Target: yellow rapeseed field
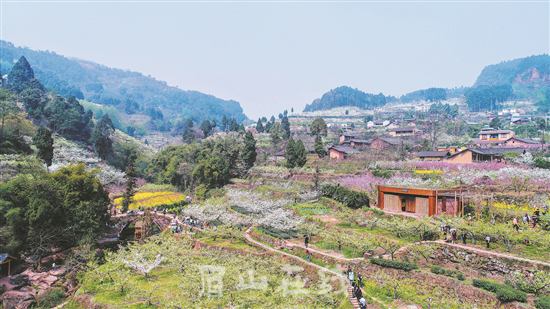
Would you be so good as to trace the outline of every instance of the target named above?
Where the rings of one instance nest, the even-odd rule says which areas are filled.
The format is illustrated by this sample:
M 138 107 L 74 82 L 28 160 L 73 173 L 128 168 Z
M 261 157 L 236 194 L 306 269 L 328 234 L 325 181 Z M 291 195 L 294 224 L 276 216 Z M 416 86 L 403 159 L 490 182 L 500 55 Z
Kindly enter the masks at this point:
M 134 195 L 134 202 L 130 205 L 129 209 L 136 209 L 140 207 L 148 208 L 157 206 L 162 205 L 168 205 L 176 203 L 181 201 L 185 198 L 182 193 L 170 192 L 139 192 Z M 114 203 L 118 208 L 122 202 L 122 197 L 114 199 Z

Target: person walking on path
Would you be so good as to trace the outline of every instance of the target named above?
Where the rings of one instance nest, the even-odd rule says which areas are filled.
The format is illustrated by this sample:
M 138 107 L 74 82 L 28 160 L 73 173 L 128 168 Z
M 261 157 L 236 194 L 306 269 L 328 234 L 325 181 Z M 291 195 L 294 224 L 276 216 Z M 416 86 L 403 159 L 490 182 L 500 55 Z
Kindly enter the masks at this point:
M 488 235 L 487 234 L 485 239 L 486 241 L 486 246 L 488 250 L 490 247 L 490 245 L 491 237 Z
M 533 223 L 533 228 L 535 228 L 537 223 L 538 217 L 536 213 L 536 212 L 531 216 L 531 220 Z
M 452 244 L 456 244 L 457 236 L 457 231 L 456 229 L 452 229 L 451 234 L 452 240 Z
M 466 241 L 467 239 L 467 234 L 468 233 L 464 232 L 462 234 L 462 240 L 464 245 L 468 244 L 467 243 Z
M 517 231 L 515 232 L 519 232 L 519 229 L 517 217 L 515 216 L 513 219 L 513 228 Z
M 311 262 L 311 253 L 308 251 L 306 251 L 306 260 L 309 262 Z
M 310 236 L 306 235 L 304 241 L 306 249 L 307 248 L 308 248 L 309 241 L 309 237 Z
M 527 214 L 525 214 L 523 218 L 523 222 L 526 224 L 529 224 L 530 220 L 529 215 Z
M 342 273 L 343 275 L 347 275 L 347 270 L 346 272 L 347 268 L 343 263 L 341 267 Z
M 358 273 L 357 277 L 358 281 L 357 281 L 359 288 L 361 288 L 363 284 L 362 279 L 363 281 L 363 278 L 361 274 L 362 273 Z
M 365 298 L 361 298 L 359 301 L 360 307 L 362 309 L 366 309 L 366 302 Z
M 359 285 L 356 285 L 356 290 L 355 295 L 358 301 L 362 298 L 363 294 L 362 296 L 362 291 Z
M 350 284 L 352 284 L 354 281 L 354 274 L 352 270 L 349 270 L 348 275 L 348 279 L 350 280 Z

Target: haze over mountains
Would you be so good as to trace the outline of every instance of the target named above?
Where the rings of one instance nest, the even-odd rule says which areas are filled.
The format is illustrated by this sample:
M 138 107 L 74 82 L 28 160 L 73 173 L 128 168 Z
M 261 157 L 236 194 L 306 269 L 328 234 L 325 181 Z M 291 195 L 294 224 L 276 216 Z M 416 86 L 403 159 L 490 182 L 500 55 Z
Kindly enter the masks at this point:
M 550 87 L 550 55 L 544 54 L 516 59 L 486 66 L 480 74 L 472 87 L 448 88 L 432 88 L 414 91 L 403 95 L 399 98 L 391 96 L 385 96 L 381 93 L 375 95 L 345 86 L 338 87 L 327 92 L 320 98 L 305 106 L 303 112 L 308 112 L 346 106 L 354 106 L 365 109 L 381 106 L 389 102 L 408 102 L 421 100 L 436 101 L 440 98 L 457 98 L 469 91 L 475 91 L 484 86 L 511 86 L 514 99 L 531 99 L 536 100 L 544 91 Z
M 15 62 L 23 55 L 27 58 L 35 72 L 36 77 L 43 83 L 46 88 L 57 89 L 58 93 L 64 96 L 73 95 L 77 98 L 84 99 L 100 104 L 114 106 L 131 113 L 141 113 L 149 115 L 153 118 L 158 117 L 174 120 L 178 118 L 191 118 L 196 124 L 204 120 L 215 120 L 219 123 L 224 115 L 230 118 L 235 118 L 239 124 L 247 118 L 238 102 L 231 100 L 225 100 L 196 91 L 187 91 L 168 86 L 166 82 L 158 80 L 140 73 L 110 68 L 90 61 L 68 58 L 49 51 L 36 51 L 23 47 L 16 47 L 11 42 L 1 41 L 2 55 L 0 59 L 2 74 L 8 74 Z
M 238 123 L 248 119 L 239 103 L 233 100 L 226 100 L 196 91 L 187 91 L 174 87 L 168 86 L 166 82 L 139 73 L 110 68 L 93 62 L 65 57 L 49 51 L 36 51 L 23 47 L 16 47 L 11 42 L 1 41 L 3 51 L 0 61 L 2 74 L 7 74 L 17 59 L 24 54 L 35 71 L 36 77 L 48 88 L 56 91 L 63 96 L 73 95 L 77 98 L 108 106 L 112 106 L 129 114 L 144 114 L 154 118 L 162 118 L 174 122 L 178 119 L 189 118 L 198 123 L 204 120 L 216 120 L 219 124 L 223 116 L 236 119 Z M 545 54 L 501 62 L 485 67 L 472 87 L 444 89 L 447 98 L 459 97 L 467 91 L 482 86 L 510 85 L 513 90 L 513 97 L 517 99 L 536 99 L 550 84 L 550 57 Z M 437 91 L 441 92 L 443 88 L 430 88 L 405 94 L 398 98 L 381 94 L 372 94 L 348 87 L 342 86 L 326 92 L 322 97 L 305 106 L 305 112 L 345 106 L 353 106 L 368 109 L 396 101 L 407 102 L 419 100 L 430 100 Z

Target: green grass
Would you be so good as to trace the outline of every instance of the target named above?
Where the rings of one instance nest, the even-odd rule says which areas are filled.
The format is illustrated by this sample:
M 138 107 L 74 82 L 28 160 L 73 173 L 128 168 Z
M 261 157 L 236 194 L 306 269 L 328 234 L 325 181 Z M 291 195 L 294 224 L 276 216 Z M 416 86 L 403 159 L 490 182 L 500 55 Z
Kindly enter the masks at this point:
M 322 215 L 326 215 L 331 213 L 332 209 L 329 207 L 321 203 L 306 203 L 302 204 L 293 204 L 289 205 L 289 208 L 296 210 L 300 216 Z

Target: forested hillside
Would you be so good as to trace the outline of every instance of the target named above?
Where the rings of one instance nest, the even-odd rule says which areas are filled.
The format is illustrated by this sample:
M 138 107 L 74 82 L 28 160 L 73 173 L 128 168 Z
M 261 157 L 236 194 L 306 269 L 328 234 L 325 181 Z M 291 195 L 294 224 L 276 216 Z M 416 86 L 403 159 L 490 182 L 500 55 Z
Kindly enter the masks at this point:
M 76 98 L 114 107 L 129 114 L 147 114 L 153 121 L 162 122 L 157 127 L 171 128 L 165 124 L 165 120 L 171 120 L 189 118 L 198 123 L 204 120 L 215 120 L 219 123 L 224 115 L 229 118 L 235 118 L 239 124 L 247 118 L 238 102 L 231 100 L 225 100 L 209 95 L 195 91 L 185 91 L 168 85 L 164 82 L 145 76 L 140 73 L 111 68 L 89 61 L 68 58 L 49 51 L 36 51 L 23 47 L 16 47 L 11 42 L 0 41 L 3 52 L 0 60 L 2 75 L 9 74 L 16 61 L 24 55 L 34 70 L 36 78 L 50 91 L 55 91 L 64 97 L 72 95 Z
M 345 86 L 341 86 L 326 93 L 319 99 L 314 100 L 311 104 L 306 105 L 303 111 L 306 112 L 310 112 L 318 110 L 322 110 L 331 109 L 336 107 L 349 106 L 355 106 L 363 109 L 367 109 L 381 106 L 386 104 L 386 97 L 381 93 L 377 95 L 367 93 Z
M 486 66 L 478 77 L 473 87 L 484 85 L 519 84 L 525 87 L 535 87 L 550 86 L 550 56 L 546 54 L 540 55 L 506 61 L 497 64 Z

